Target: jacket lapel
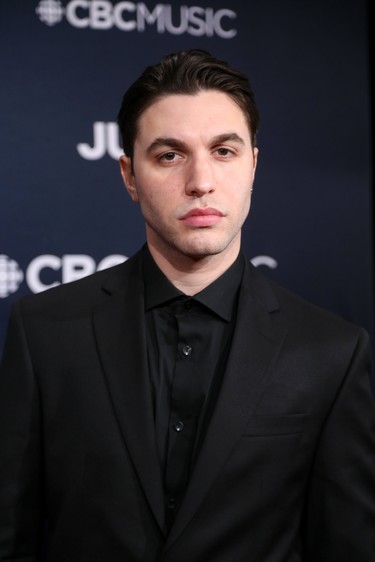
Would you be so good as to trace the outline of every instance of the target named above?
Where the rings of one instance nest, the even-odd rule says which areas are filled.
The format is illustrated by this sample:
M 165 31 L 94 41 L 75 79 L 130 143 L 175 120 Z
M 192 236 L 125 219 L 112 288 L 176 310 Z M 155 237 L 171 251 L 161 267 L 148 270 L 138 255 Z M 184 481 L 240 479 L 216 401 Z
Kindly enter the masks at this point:
M 286 331 L 279 320 L 278 304 L 268 283 L 249 265 L 245 271 L 239 302 L 236 327 L 220 392 L 197 459 L 186 494 L 168 538 L 166 548 L 172 544 L 192 518 L 240 437 L 264 389 L 276 357 L 280 350 Z
M 117 270 L 126 273 L 118 277 L 108 277 L 103 289 L 107 294 L 107 300 L 93 310 L 93 322 L 99 353 L 118 423 L 148 502 L 161 529 L 164 527 L 164 503 L 161 472 L 156 450 L 152 400 L 147 365 L 147 354 L 144 321 L 144 304 L 140 257 L 137 255 Z

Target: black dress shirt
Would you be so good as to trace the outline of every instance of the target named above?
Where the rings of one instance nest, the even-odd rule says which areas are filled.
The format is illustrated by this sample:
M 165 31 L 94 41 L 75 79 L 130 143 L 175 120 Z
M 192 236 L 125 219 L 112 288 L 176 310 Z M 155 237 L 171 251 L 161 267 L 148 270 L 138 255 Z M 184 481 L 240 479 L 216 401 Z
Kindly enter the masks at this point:
M 186 295 L 180 291 L 168 280 L 155 263 L 146 245 L 143 251 L 143 270 L 145 289 L 146 330 L 149 372 L 153 394 L 154 416 L 158 454 L 164 478 L 167 524 L 171 524 L 184 495 L 193 463 L 211 413 L 220 384 L 232 337 L 237 307 L 237 299 L 244 266 L 242 253 L 226 272 L 206 288 L 192 297 Z

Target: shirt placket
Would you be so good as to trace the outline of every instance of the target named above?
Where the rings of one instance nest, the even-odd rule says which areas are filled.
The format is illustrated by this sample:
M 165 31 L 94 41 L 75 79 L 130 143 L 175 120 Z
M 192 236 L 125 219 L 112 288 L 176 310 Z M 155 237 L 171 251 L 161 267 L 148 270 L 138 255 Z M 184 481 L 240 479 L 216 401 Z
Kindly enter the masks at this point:
M 196 331 L 195 323 L 189 317 L 192 313 L 190 300 L 178 307 L 176 314 L 176 323 L 178 332 L 175 369 L 170 397 L 170 415 L 168 433 L 168 441 L 166 465 L 166 477 L 167 507 L 170 511 L 175 511 L 180 503 L 189 478 L 191 456 L 195 438 L 197 421 L 202 400 L 202 392 L 199 374 L 199 365 L 202 352 L 202 343 Z

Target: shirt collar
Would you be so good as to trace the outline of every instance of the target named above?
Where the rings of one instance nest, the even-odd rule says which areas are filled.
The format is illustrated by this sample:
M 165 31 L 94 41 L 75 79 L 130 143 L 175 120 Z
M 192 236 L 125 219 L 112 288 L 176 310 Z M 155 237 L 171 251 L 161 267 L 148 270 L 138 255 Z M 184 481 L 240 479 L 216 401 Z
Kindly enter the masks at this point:
M 244 267 L 245 259 L 241 251 L 234 263 L 217 279 L 207 287 L 192 297 L 187 296 L 173 285 L 158 267 L 150 253 L 146 244 L 142 251 L 142 256 L 143 272 L 145 292 L 145 310 L 147 311 L 155 307 L 165 304 L 169 301 L 179 298 L 191 299 L 200 303 L 225 320 L 230 321 L 233 313 L 237 294 L 241 283 Z

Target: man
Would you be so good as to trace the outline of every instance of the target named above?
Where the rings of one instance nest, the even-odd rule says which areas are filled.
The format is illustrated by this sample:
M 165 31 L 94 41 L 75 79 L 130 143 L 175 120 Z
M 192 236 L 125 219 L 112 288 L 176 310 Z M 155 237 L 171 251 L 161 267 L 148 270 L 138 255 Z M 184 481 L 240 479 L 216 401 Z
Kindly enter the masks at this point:
M 259 116 L 246 77 L 207 53 L 193 50 L 170 55 L 146 70 L 125 94 L 119 116 L 125 154 L 120 162 L 122 176 L 132 200 L 139 204 L 146 223 L 147 246 L 124 264 L 36 296 L 26 297 L 14 305 L 0 379 L 0 560 L 33 562 L 44 548 L 45 559 L 54 562 L 375 562 L 375 411 L 369 383 L 368 343 L 365 332 L 307 303 L 263 277 L 240 253 L 241 229 L 249 210 L 258 153 L 255 140 Z M 47 535 L 42 539 L 43 521 L 47 522 Z

